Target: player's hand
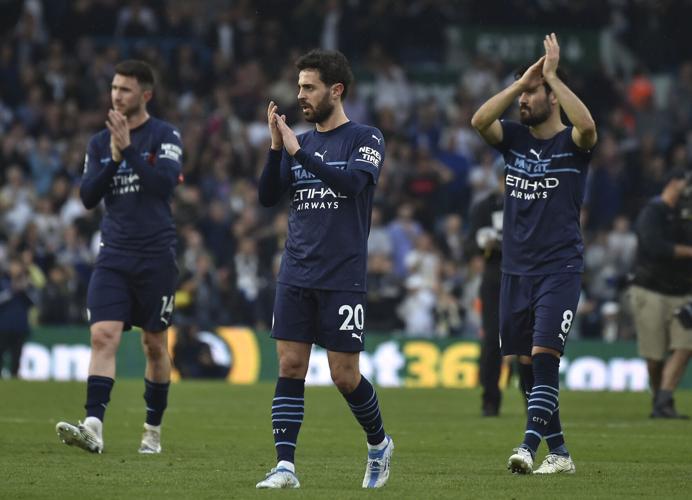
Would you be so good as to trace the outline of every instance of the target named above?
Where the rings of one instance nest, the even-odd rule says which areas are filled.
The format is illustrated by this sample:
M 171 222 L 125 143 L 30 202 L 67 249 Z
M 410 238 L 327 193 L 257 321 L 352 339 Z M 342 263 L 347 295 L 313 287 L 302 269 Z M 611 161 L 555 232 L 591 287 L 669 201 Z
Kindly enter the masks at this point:
M 276 151 L 280 150 L 283 146 L 283 141 L 281 133 L 277 127 L 276 120 L 275 116 L 278 116 L 278 106 L 273 102 L 275 101 L 270 101 L 268 108 L 268 112 L 267 116 L 268 120 L 268 125 L 271 135 L 271 148 Z
M 518 81 L 519 84 L 523 90 L 530 90 L 537 87 L 543 83 L 543 67 L 546 56 L 542 56 L 539 60 L 527 69 Z
M 116 146 L 114 142 L 113 136 L 111 134 L 110 146 L 111 152 L 111 156 L 114 162 L 119 163 L 123 160 L 123 159 L 122 155 L 120 151 Z
M 284 146 L 287 152 L 292 156 L 301 148 L 298 142 L 295 134 L 291 128 L 286 124 L 285 120 L 285 116 L 279 116 L 278 114 L 274 114 L 276 124 L 278 130 L 281 134 Z
M 112 141 L 115 146 L 120 152 L 130 145 L 130 133 L 126 117 L 120 112 L 113 110 L 109 110 L 106 125 L 111 134 Z
M 546 36 L 543 42 L 546 54 L 543 66 L 542 73 L 546 80 L 556 77 L 556 72 L 558 67 L 560 52 L 560 50 L 555 33 L 552 33 Z

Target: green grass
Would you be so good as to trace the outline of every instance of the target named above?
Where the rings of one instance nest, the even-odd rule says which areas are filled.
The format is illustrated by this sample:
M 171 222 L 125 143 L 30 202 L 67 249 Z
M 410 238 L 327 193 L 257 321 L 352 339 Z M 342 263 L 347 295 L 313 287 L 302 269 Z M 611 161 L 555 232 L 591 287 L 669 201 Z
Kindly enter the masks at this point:
M 57 420 L 81 418 L 85 384 L 0 381 L 0 498 L 163 498 L 167 499 L 258 498 L 359 498 L 375 495 L 379 498 L 414 499 L 445 498 L 690 498 L 692 422 L 648 420 L 649 395 L 631 393 L 562 393 L 561 412 L 569 447 L 577 466 L 576 475 L 546 477 L 512 476 L 505 468 L 507 458 L 523 434 L 524 415 L 518 391 L 507 391 L 501 418 L 483 419 L 479 416 L 479 393 L 475 391 L 379 389 L 387 431 L 393 435 L 396 445 L 390 482 L 382 491 L 364 491 L 360 488 L 365 460 L 364 436 L 339 395 L 333 388 L 308 388 L 305 419 L 297 453 L 297 466 L 302 488 L 293 492 L 256 491 L 254 485 L 273 464 L 274 456 L 269 414 L 273 385 L 240 387 L 210 382 L 186 382 L 174 385 L 165 419 L 164 453 L 158 456 L 139 456 L 137 451 L 143 417 L 142 382 L 129 380 L 117 381 L 105 423 L 106 452 L 98 456 L 60 444 L 53 430 Z M 692 391 L 677 395 L 679 409 L 692 411 Z

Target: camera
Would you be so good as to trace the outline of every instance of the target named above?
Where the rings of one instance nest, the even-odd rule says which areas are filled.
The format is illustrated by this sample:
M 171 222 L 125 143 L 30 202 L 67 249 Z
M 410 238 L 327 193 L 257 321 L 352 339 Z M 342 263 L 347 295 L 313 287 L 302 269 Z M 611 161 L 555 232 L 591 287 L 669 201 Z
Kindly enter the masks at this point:
M 686 186 L 682 193 L 680 200 L 680 204 L 681 214 L 682 218 L 686 220 L 692 220 L 692 170 L 685 172 L 684 178 L 686 183 Z
M 686 304 L 676 311 L 676 315 L 681 323 L 685 329 L 692 329 L 692 302 Z

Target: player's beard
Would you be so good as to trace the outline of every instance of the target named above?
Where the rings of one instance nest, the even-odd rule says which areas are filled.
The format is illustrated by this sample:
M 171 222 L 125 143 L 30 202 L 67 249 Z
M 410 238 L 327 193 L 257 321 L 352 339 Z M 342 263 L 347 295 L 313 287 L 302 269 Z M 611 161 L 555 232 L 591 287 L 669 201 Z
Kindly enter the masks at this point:
M 323 123 L 330 117 L 334 110 L 334 105 L 332 105 L 329 98 L 329 94 L 325 94 L 324 98 L 314 107 L 312 109 L 304 110 L 303 113 L 304 117 L 308 122 L 313 123 Z
M 549 102 L 546 100 L 544 104 L 537 106 L 532 109 L 527 107 L 520 108 L 520 121 L 523 125 L 530 126 L 534 126 L 539 125 L 547 120 L 550 116 L 551 111 Z M 527 113 L 521 113 L 522 109 L 526 109 Z
M 128 106 L 124 105 L 118 108 L 114 104 L 113 108 L 118 111 L 127 118 L 129 118 L 141 112 L 142 104 L 138 102 L 138 103 Z

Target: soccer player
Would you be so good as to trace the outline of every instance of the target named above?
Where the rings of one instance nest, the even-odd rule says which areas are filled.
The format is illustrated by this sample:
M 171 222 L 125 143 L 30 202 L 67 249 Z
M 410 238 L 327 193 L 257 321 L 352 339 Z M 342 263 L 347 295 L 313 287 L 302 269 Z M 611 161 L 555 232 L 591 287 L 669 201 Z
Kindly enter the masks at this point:
M 550 452 L 535 473 L 544 474 L 575 471 L 574 464 L 565 445 L 559 415 L 559 364 L 574 317 L 580 292 L 583 267 L 583 246 L 579 219 L 591 151 L 597 140 L 596 127 L 588 109 L 567 86 L 562 72 L 559 68 L 559 46 L 554 32 L 544 39 L 545 55 L 522 73 L 518 73 L 516 81 L 484 103 L 472 117 L 472 125 L 488 143 L 501 153 L 505 162 L 505 198 L 503 222 L 502 269 L 500 304 L 500 341 L 503 355 L 519 355 L 520 378 L 528 400 L 528 417 L 523 441 L 509 458 L 508 467 L 513 473 L 532 473 L 536 450 L 544 437 Z M 521 123 L 500 119 L 503 112 L 518 98 Z M 573 125 L 563 125 L 560 116 L 561 108 Z
M 364 345 L 365 323 L 367 242 L 375 187 L 384 158 L 384 139 L 379 129 L 348 121 L 342 104 L 353 78 L 348 61 L 340 52 L 314 50 L 298 58 L 298 103 L 306 120 L 315 124 L 315 129 L 296 137 L 273 101 L 268 105 L 268 123 L 271 134 L 271 147 L 259 184 L 260 203 L 267 207 L 276 205 L 288 190 L 290 197 L 288 236 L 277 281 L 272 335 L 277 341 L 279 375 L 272 404 L 272 424 L 278 464 L 257 484 L 257 488 L 297 488 L 301 485 L 295 473 L 294 458 L 298 435 L 304 415 L 304 386 L 312 344 L 318 344 L 327 350 L 332 379 L 367 435 L 368 456 L 363 488 L 376 488 L 386 485 L 390 471 L 390 460 L 394 446 L 392 439 L 385 432 L 376 393 L 371 383 L 359 373 L 359 354 Z
M 102 238 L 99 255 L 88 287 L 87 306 L 92 346 L 86 397 L 86 419 L 77 425 L 60 421 L 55 427 L 62 442 L 96 453 L 103 451 L 103 419 L 115 378 L 116 354 L 123 331 L 134 325 L 142 328 L 142 344 L 146 358 L 145 385 L 146 420 L 139 453 L 161 453 L 161 421 L 167 402 L 171 368 L 167 345 L 167 329 L 170 324 L 178 271 L 175 260 L 176 233 L 170 206 L 173 191 L 181 178 L 182 145 L 179 132 L 170 124 L 149 116 L 146 103 L 153 97 L 154 77 L 151 67 L 143 61 L 127 60 L 116 65 L 111 88 L 112 110 L 108 111 L 107 128 L 90 138 L 80 192 L 85 207 L 92 210 L 104 198 L 106 210 L 101 226 Z

